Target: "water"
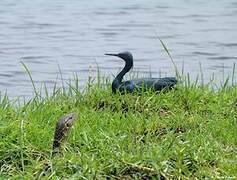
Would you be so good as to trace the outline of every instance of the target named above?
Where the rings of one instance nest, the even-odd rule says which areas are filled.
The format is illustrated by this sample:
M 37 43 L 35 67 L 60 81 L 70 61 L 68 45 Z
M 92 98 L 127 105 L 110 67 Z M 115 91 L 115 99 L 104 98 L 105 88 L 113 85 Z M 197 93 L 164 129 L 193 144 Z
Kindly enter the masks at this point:
M 31 96 L 33 91 L 29 78 L 22 67 L 20 61 L 24 62 L 30 70 L 37 87 L 43 82 L 51 89 L 56 81 L 60 82 L 59 71 L 60 66 L 63 78 L 67 80 L 77 73 L 80 80 L 80 86 L 83 87 L 88 77 L 90 68 L 93 73 L 98 65 L 104 74 L 113 77 L 123 65 L 123 62 L 115 58 L 103 56 L 107 52 L 119 52 L 127 49 L 135 55 L 134 69 L 144 73 L 150 70 L 153 76 L 166 75 L 174 74 L 172 64 L 157 38 L 158 35 L 166 44 L 176 63 L 181 68 L 184 64 L 185 72 L 190 72 L 193 78 L 200 73 L 199 63 L 201 63 L 205 80 L 209 80 L 214 72 L 218 82 L 232 73 L 233 62 L 237 62 L 237 0 L 208 1 L 204 0 L 168 0 L 159 1 L 155 0 L 117 1 L 105 0 L 95 1 L 70 0 L 66 1 L 60 0 L 51 1 L 37 0 L 32 1 L 24 0 L 0 0 L 0 91 L 7 91 L 10 97 L 21 96 Z

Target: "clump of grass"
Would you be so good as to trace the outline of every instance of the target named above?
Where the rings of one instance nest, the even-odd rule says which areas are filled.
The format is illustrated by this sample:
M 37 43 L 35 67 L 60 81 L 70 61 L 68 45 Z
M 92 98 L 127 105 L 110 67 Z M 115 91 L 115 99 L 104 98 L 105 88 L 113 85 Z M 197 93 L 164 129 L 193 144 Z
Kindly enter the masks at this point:
M 156 93 L 149 92 L 143 93 L 139 96 L 135 94 L 112 94 L 109 81 L 104 79 L 105 83 L 101 80 L 95 85 L 89 84 L 83 93 L 79 89 L 78 81 L 75 75 L 76 79 L 63 88 L 55 88 L 51 96 L 46 88 L 44 99 L 34 86 L 35 96 L 30 100 L 21 102 L 9 100 L 6 94 L 0 97 L 0 173 L 2 178 L 56 178 L 60 177 L 69 178 L 110 178 L 119 179 L 123 178 L 134 179 L 159 178 L 163 179 L 176 178 L 221 178 L 236 177 L 237 167 L 237 89 L 236 85 L 229 86 L 224 85 L 219 89 L 214 91 L 210 89 L 208 85 L 199 86 L 195 83 L 184 81 L 171 91 Z M 66 145 L 67 149 L 61 154 L 55 157 L 51 157 L 51 151 L 55 124 L 59 117 L 69 112 L 75 112 L 79 114 L 79 119 L 72 130 Z

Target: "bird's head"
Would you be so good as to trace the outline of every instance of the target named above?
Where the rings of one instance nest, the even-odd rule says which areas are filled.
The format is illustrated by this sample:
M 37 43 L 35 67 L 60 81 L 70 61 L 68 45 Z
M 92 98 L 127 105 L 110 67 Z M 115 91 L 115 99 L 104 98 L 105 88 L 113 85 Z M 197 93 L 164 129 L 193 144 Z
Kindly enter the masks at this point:
M 120 57 L 122 59 L 126 62 L 132 62 L 133 61 L 133 57 L 131 53 L 127 51 L 124 52 L 123 52 L 116 54 L 107 53 L 104 55 L 115 56 Z

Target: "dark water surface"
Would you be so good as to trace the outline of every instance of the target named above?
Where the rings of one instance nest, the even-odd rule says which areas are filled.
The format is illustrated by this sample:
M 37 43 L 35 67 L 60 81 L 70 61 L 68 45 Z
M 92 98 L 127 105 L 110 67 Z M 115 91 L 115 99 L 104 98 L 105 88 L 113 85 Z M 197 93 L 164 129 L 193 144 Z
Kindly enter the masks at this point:
M 237 0 L 224 0 L 220 1 L 212 0 L 164 0 L 160 1 L 154 0 L 119 1 L 105 0 L 98 1 L 70 0 L 66 1 L 60 0 L 51 1 L 39 0 L 30 1 L 26 0 L 0 0 L 0 91 L 7 91 L 11 97 L 20 95 L 25 96 L 31 96 L 33 91 L 29 78 L 24 71 L 19 61 L 23 61 L 29 68 L 38 88 L 43 81 L 51 90 L 58 77 L 60 65 L 63 77 L 67 81 L 76 72 L 80 80 L 80 86 L 83 87 L 88 77 L 90 68 L 93 75 L 97 65 L 101 68 L 102 73 L 110 76 L 115 75 L 124 63 L 115 58 L 103 56 L 107 52 L 119 52 L 123 50 L 128 50 L 132 52 L 135 58 L 134 69 L 144 73 L 151 71 L 153 76 L 159 76 L 159 71 L 163 75 L 174 74 L 172 64 L 167 55 L 162 48 L 158 39 L 157 35 L 166 43 L 176 63 L 181 68 L 183 64 L 186 72 L 191 73 L 193 78 L 200 74 L 200 64 L 201 62 L 205 80 L 209 80 L 214 72 L 217 81 L 222 80 L 224 74 L 226 78 L 232 71 L 234 62 L 237 62 Z

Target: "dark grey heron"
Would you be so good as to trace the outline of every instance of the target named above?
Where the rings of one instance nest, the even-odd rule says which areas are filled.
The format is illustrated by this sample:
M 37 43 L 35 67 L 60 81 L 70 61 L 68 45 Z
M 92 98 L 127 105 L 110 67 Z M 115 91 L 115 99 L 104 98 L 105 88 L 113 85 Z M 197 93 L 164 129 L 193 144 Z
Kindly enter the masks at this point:
M 112 92 L 115 93 L 118 91 L 122 93 L 126 92 L 130 93 L 135 92 L 147 91 L 147 90 L 151 89 L 154 91 L 160 91 L 163 89 L 170 89 L 174 87 L 177 83 L 177 79 L 174 77 L 153 78 L 136 79 L 125 81 L 123 81 L 123 78 L 126 73 L 133 67 L 133 57 L 131 53 L 129 52 L 123 52 L 116 54 L 107 53 L 104 55 L 115 56 L 119 57 L 125 61 L 125 65 L 121 72 L 116 76 L 112 83 Z

